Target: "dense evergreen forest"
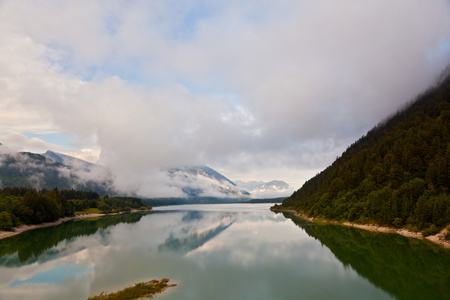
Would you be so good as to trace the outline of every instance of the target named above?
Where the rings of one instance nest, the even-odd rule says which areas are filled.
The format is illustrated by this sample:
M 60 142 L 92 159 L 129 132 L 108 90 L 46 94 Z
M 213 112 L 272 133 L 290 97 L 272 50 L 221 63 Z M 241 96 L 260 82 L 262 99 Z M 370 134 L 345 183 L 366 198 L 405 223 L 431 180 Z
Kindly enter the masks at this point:
M 132 209 L 149 208 L 140 199 L 129 197 L 110 197 L 107 195 L 101 197 L 95 192 L 91 192 L 71 190 L 60 190 L 56 189 L 50 190 L 38 190 L 30 188 L 6 187 L 0 190 L 0 230 L 11 230 L 12 228 L 22 224 L 36 224 L 55 221 L 62 217 L 70 216 L 74 216 L 76 211 L 82 212 L 86 210 L 95 208 L 99 212 L 107 213 L 129 211 Z
M 424 235 L 432 234 L 450 223 L 450 75 L 447 75 L 441 82 L 420 96 L 406 108 L 400 111 L 383 123 L 375 127 L 351 146 L 330 166 L 305 183 L 301 188 L 283 202 L 281 206 L 275 205 L 274 208 L 293 209 L 309 216 L 337 220 L 346 220 L 359 223 L 375 223 L 388 226 L 403 227 L 417 231 L 423 230 Z

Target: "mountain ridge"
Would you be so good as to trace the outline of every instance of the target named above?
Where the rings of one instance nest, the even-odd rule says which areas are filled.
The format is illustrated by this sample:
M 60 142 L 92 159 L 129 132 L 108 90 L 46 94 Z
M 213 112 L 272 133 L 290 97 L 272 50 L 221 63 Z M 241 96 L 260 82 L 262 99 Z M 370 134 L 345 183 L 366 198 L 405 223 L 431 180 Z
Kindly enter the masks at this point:
M 74 189 L 86 191 L 94 191 L 100 194 L 137 196 L 147 198 L 141 195 L 135 195 L 133 191 L 117 190 L 114 184 L 114 175 L 105 167 L 98 165 L 70 156 L 49 150 L 43 154 L 39 154 L 28 152 L 19 152 L 3 151 L 0 155 L 0 186 L 11 187 L 30 187 L 50 190 L 54 188 L 63 189 Z M 244 201 L 249 199 L 249 193 L 241 189 L 233 182 L 218 172 L 207 166 L 189 166 L 187 167 L 175 168 L 162 170 L 162 174 L 170 179 L 170 184 L 180 190 L 186 200 L 206 202 L 210 201 L 214 202 L 223 201 L 227 202 L 240 200 Z
M 86 171 L 81 171 L 51 159 L 39 154 L 28 152 L 19 152 L 15 153 L 0 153 L 0 180 L 2 187 L 29 187 L 39 189 L 44 189 L 51 190 L 55 188 L 62 189 L 75 189 L 85 191 L 92 191 L 104 195 L 111 192 L 108 181 L 100 182 L 94 180 L 95 176 L 86 176 Z
M 310 217 L 317 217 L 334 220 L 342 220 L 360 223 L 373 223 L 395 227 L 403 227 L 416 231 L 423 230 L 424 235 L 432 234 L 450 223 L 450 76 L 447 71 L 446 77 L 395 114 L 377 125 L 353 144 L 327 168 L 306 182 L 277 208 L 286 209 L 293 209 Z
M 237 186 L 244 189 L 248 191 L 253 198 L 275 198 L 286 197 L 290 195 L 294 190 L 290 185 L 285 182 L 281 180 L 261 181 L 249 181 L 247 182 L 239 180 L 234 181 L 236 182 Z
M 79 168 L 81 167 L 87 171 L 92 169 L 95 166 L 100 166 L 78 158 L 67 155 L 49 150 L 47 150 L 42 156 L 60 163 L 71 167 Z

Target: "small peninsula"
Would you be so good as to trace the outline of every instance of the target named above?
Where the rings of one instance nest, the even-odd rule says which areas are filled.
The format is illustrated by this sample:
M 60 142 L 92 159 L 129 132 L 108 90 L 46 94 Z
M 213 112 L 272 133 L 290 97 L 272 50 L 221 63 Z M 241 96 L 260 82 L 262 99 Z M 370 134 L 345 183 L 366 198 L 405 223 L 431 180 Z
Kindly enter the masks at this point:
M 165 278 L 160 280 L 153 280 L 146 282 L 137 283 L 135 286 L 126 288 L 117 292 L 106 294 L 101 293 L 100 295 L 91 297 L 86 300 L 130 300 L 146 298 L 152 298 L 155 294 L 164 292 L 168 287 L 173 287 L 177 284 L 168 284 L 169 279 Z

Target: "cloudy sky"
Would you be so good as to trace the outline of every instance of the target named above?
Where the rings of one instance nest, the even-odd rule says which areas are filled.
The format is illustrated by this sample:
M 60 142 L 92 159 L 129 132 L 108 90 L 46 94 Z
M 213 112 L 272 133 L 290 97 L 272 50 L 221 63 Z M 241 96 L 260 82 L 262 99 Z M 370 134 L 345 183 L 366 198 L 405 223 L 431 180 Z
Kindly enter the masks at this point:
M 160 168 L 185 165 L 206 164 L 233 180 L 284 180 L 295 188 L 327 166 L 353 142 L 432 83 L 450 61 L 450 2 L 443 0 L 349 1 L 338 0 L 308 1 L 160 0 L 124 1 L 98 0 L 25 1 L 0 0 L 0 142 L 13 149 L 41 153 L 49 149 L 107 165 L 126 182 L 146 184 L 142 178 Z

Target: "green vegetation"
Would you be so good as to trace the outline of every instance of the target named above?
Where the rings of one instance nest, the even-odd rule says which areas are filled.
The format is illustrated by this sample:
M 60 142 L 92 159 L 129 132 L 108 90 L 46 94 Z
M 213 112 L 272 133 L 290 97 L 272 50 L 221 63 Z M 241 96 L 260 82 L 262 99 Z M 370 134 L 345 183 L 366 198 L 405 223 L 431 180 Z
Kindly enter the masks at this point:
M 13 224 L 11 216 L 7 211 L 2 211 L 0 214 L 0 230 L 5 230 L 3 231 L 10 230 L 11 230 L 13 226 Z
M 55 221 L 62 217 L 70 216 L 74 216 L 75 212 L 90 213 L 90 212 L 103 213 L 109 213 L 130 211 L 132 209 L 146 209 L 150 208 L 138 198 L 126 197 L 110 197 L 107 195 L 101 197 L 95 192 L 90 192 L 70 190 L 62 190 L 54 189 L 50 191 L 44 189 L 40 191 L 29 188 L 16 188 L 6 187 L 0 190 L 0 230 L 12 230 L 13 228 L 22 224 L 36 224 Z
M 292 209 L 310 216 L 334 220 L 342 220 L 360 223 L 375 223 L 386 226 L 403 227 L 418 231 L 425 230 L 423 234 L 432 234 L 450 223 L 450 76 L 447 76 L 442 82 L 419 97 L 405 109 L 397 113 L 384 123 L 377 126 L 352 145 L 330 166 L 307 182 L 280 205 L 274 205 L 274 209 Z
M 450 231 L 448 232 L 447 233 L 444 237 L 444 239 L 450 241 Z
M 88 208 L 82 211 L 75 211 L 75 215 L 92 214 L 99 214 L 103 213 L 100 209 L 96 208 Z
M 289 218 L 309 235 L 328 248 L 344 266 L 348 266 L 361 276 L 368 279 L 375 285 L 386 291 L 396 299 L 448 299 L 450 294 L 450 255 L 450 251 L 427 241 L 422 241 L 392 234 L 381 234 L 350 227 L 331 224 L 324 224 L 318 225 L 296 217 L 291 213 L 282 213 Z
M 88 298 L 88 300 L 128 300 L 146 298 L 151 298 L 154 294 L 163 292 L 167 287 L 177 286 L 174 284 L 168 286 L 169 279 L 166 278 L 159 281 L 158 280 L 154 280 L 147 282 L 137 283 L 134 287 L 130 287 L 120 291 L 114 293 L 108 294 L 103 294 L 103 293 L 98 296 Z

